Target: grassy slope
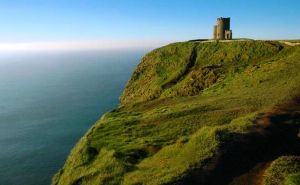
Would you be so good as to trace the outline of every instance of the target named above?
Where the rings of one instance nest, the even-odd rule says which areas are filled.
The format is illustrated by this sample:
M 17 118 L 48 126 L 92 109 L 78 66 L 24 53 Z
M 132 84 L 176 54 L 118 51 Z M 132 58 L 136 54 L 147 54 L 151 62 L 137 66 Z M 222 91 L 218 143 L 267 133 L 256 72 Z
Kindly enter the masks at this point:
M 265 181 L 265 185 L 276 185 L 280 184 L 291 185 L 296 185 L 300 184 L 300 156 L 284 156 L 279 158 L 272 162 L 271 166 L 267 169 L 266 174 Z
M 300 80 L 300 46 L 291 47 L 275 42 L 253 41 L 236 41 L 224 43 L 201 43 L 189 42 L 172 44 L 155 50 L 144 57 L 138 66 L 122 95 L 120 107 L 106 114 L 89 130 L 72 151 L 64 166 L 53 179 L 53 184 L 163 184 L 179 182 L 188 177 L 195 169 L 204 171 L 213 167 L 208 167 L 231 141 L 260 127 L 256 120 L 263 113 L 271 109 L 275 106 L 290 99 L 297 94 Z

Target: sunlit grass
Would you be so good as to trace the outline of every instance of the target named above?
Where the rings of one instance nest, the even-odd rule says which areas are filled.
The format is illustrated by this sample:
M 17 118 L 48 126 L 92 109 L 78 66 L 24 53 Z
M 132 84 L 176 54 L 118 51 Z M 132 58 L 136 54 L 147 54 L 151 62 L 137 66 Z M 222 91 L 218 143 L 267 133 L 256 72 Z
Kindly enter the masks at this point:
M 121 98 L 122 104 L 113 111 L 106 114 L 98 121 L 80 141 L 72 151 L 65 165 L 53 180 L 53 184 L 158 184 L 171 183 L 186 175 L 190 169 L 195 167 L 200 168 L 217 153 L 220 148 L 226 144 L 232 133 L 246 134 L 255 124 L 254 120 L 259 112 L 263 112 L 293 97 L 297 92 L 300 80 L 300 46 L 291 47 L 275 42 L 251 41 L 238 41 L 240 42 L 216 43 L 177 43 L 155 50 L 146 56 L 133 75 L 126 88 Z M 186 73 L 182 72 L 190 58 L 193 48 L 197 51 L 197 56 L 194 64 Z M 291 181 L 299 176 L 290 176 Z M 163 88 L 164 84 L 169 84 L 170 86 Z M 179 79 L 177 75 L 183 75 Z

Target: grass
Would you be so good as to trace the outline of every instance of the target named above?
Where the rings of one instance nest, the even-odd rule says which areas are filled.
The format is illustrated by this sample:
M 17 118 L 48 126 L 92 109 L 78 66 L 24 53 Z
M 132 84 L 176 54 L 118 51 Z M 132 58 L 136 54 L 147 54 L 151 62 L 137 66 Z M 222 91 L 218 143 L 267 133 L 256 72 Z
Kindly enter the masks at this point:
M 121 97 L 121 105 L 113 111 L 105 114 L 85 135 L 73 149 L 64 166 L 53 179 L 53 184 L 109 184 L 162 184 L 175 182 L 187 176 L 193 168 L 202 169 L 208 161 L 213 159 L 220 150 L 226 146 L 230 140 L 234 140 L 233 134 L 246 134 L 257 126 L 255 120 L 257 115 L 271 109 L 275 106 L 290 99 L 297 93 L 300 80 L 300 46 L 291 47 L 277 42 L 251 41 L 238 41 L 225 43 L 176 43 L 156 50 L 146 55 L 138 66 Z M 291 182 L 298 178 L 297 174 L 289 177 Z
M 165 98 L 177 96 L 198 95 L 204 90 L 223 78 L 232 76 L 239 72 L 243 71 L 246 67 L 257 64 L 279 53 L 283 46 L 279 43 L 275 42 L 255 41 L 235 41 L 237 42 L 219 43 L 214 42 L 206 43 L 196 43 L 192 42 L 176 43 L 156 50 L 146 55 L 142 61 L 138 66 L 131 79 L 125 89 L 120 99 L 123 104 L 136 103 L 142 101 L 152 100 L 161 97 Z M 194 53 L 194 57 L 190 56 Z
M 272 162 L 271 166 L 267 169 L 265 178 L 264 183 L 264 185 L 283 185 L 281 184 L 288 185 L 298 185 L 300 181 L 300 156 L 283 156 L 279 158 Z
M 288 175 L 285 181 L 285 185 L 299 185 L 300 183 L 300 172 L 296 173 Z
M 158 152 L 153 156 L 145 159 L 138 164 L 138 169 L 126 175 L 122 184 L 147 184 L 152 185 L 159 184 L 163 184 L 180 180 L 181 177 L 188 174 L 190 168 L 196 168 L 200 166 L 204 166 L 206 161 L 217 155 L 218 151 L 227 140 L 232 138 L 232 133 L 241 133 L 246 132 L 249 128 L 254 126 L 252 121 L 256 116 L 256 114 L 252 114 L 232 121 L 229 125 L 221 126 L 204 127 L 200 129 L 188 138 L 179 139 L 176 143 L 165 147 Z

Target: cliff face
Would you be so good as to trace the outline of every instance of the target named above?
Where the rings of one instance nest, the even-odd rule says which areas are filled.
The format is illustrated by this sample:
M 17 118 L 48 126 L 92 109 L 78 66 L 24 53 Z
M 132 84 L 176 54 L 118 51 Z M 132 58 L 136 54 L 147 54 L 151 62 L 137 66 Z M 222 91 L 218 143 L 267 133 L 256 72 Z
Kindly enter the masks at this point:
M 122 104 L 113 111 L 105 114 L 82 138 L 70 154 L 64 166 L 53 178 L 53 184 L 57 185 L 98 184 L 228 184 L 244 184 L 255 177 L 260 180 L 251 184 L 273 183 L 268 179 L 264 180 L 260 175 L 265 172 L 258 165 L 267 166 L 270 162 L 283 155 L 299 155 L 300 144 L 298 134 L 300 118 L 299 114 L 300 46 L 290 46 L 276 42 L 254 41 L 236 41 L 232 42 L 214 42 L 200 43 L 196 42 L 176 43 L 155 50 L 146 55 L 137 67 L 120 98 Z M 284 171 L 291 162 L 276 168 L 284 177 L 273 182 L 293 181 L 297 183 L 300 171 L 296 168 L 292 171 Z M 300 165 L 299 157 L 293 156 L 288 159 Z M 271 177 L 273 172 L 270 168 L 266 173 Z

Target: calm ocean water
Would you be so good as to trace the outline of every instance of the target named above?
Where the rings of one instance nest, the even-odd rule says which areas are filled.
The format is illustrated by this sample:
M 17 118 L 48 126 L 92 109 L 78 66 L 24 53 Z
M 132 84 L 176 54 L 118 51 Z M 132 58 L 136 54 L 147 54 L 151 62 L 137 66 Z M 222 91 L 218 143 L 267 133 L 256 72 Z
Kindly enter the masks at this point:
M 118 105 L 118 98 L 131 74 L 137 64 L 147 50 L 141 50 L 135 51 L 131 50 L 115 51 L 90 51 L 59 53 L 30 54 L 0 55 L 0 185 L 45 185 L 50 184 L 53 175 L 63 164 L 71 149 L 92 124 L 105 112 L 110 110 Z

